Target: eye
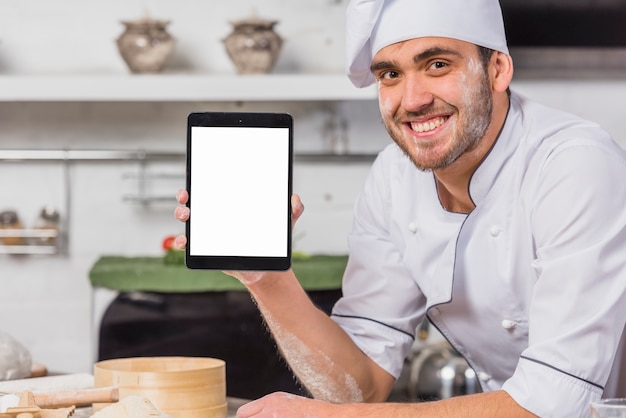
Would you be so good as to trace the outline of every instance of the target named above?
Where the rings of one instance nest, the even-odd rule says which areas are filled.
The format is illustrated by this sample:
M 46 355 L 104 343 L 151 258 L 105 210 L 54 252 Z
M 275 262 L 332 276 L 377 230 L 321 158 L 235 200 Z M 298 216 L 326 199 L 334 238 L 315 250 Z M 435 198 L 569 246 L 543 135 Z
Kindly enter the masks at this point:
M 448 64 L 442 61 L 434 61 L 430 66 L 430 68 L 436 70 L 440 70 L 446 68 Z
M 379 73 L 378 78 L 382 80 L 389 80 L 394 79 L 399 77 L 399 73 L 397 71 L 389 70 L 387 71 L 386 71 Z

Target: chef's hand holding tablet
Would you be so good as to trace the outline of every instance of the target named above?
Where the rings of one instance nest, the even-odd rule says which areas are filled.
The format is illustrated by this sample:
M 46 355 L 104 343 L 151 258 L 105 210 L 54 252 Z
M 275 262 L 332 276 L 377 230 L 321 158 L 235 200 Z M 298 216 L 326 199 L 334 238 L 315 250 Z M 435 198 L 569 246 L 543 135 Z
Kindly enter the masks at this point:
M 188 192 L 182 189 L 177 192 L 176 199 L 180 205 L 175 210 L 175 217 L 182 222 L 187 222 L 190 216 L 190 209 L 186 206 L 188 199 Z M 248 284 L 257 280 L 260 278 L 263 272 L 252 271 L 225 271 L 225 273 L 237 278 L 244 284 Z M 292 218 L 292 227 L 294 226 L 304 210 L 304 206 L 300 198 L 297 194 L 291 196 Z M 180 250 L 186 250 L 187 240 L 187 235 L 179 235 L 174 242 L 174 247 Z
M 187 189 L 179 191 L 176 198 L 181 205 L 174 210 L 176 218 L 186 223 L 186 235 L 177 237 L 175 246 L 186 251 L 186 263 L 188 268 L 236 271 L 287 271 L 291 265 L 291 228 L 304 209 L 298 196 L 291 196 L 292 176 L 292 118 L 286 114 L 260 113 L 191 113 L 188 118 L 187 143 Z

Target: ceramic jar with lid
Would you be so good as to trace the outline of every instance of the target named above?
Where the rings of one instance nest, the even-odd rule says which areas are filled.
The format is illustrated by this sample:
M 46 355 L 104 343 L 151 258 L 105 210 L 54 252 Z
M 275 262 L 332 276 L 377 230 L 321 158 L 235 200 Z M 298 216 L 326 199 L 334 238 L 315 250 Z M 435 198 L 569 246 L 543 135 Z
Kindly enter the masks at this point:
M 282 48 L 283 40 L 274 30 L 274 27 L 279 21 L 262 19 L 254 16 L 250 18 L 232 22 L 233 30 L 223 41 L 228 55 L 234 64 L 239 74 L 262 74 L 271 72 L 276 62 Z
M 125 30 L 117 40 L 117 44 L 119 52 L 131 71 L 134 73 L 156 73 L 161 71 L 173 52 L 175 45 L 175 39 L 167 32 L 166 27 L 170 22 L 161 20 L 155 20 L 147 18 L 143 18 L 135 21 L 122 21 L 121 23 L 125 26 Z

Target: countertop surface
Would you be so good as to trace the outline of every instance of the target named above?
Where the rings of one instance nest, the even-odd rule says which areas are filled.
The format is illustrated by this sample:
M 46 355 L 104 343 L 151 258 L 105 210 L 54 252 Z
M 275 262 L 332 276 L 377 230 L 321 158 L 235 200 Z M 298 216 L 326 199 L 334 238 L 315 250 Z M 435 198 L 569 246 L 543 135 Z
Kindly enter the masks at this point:
M 228 407 L 228 413 L 227 418 L 236 418 L 236 413 L 238 408 L 248 402 L 248 400 L 237 398 L 233 398 L 227 397 Z M 75 412 L 70 418 L 90 418 L 93 414 L 91 406 L 84 408 L 78 408 Z
M 121 291 L 178 292 L 236 291 L 245 289 L 239 281 L 219 271 L 201 270 L 192 270 L 181 264 L 167 264 L 164 257 L 135 257 L 105 256 L 97 260 L 90 271 L 89 278 L 93 287 L 102 287 Z M 305 290 L 327 290 L 340 288 L 344 270 L 347 263 L 347 255 L 314 255 L 303 257 L 294 257 L 292 261 L 292 269 Z
M 42 392 L 56 392 L 69 391 L 94 388 L 94 384 L 93 375 L 85 373 L 77 374 L 59 375 L 4 381 L 0 381 L 0 395 L 11 393 L 18 394 L 23 391 Z M 227 418 L 235 418 L 237 409 L 241 406 L 250 401 L 245 399 L 231 397 L 227 397 L 228 409 L 228 413 Z M 79 407 L 75 411 L 71 418 L 88 418 L 92 416 L 93 412 L 91 407 Z

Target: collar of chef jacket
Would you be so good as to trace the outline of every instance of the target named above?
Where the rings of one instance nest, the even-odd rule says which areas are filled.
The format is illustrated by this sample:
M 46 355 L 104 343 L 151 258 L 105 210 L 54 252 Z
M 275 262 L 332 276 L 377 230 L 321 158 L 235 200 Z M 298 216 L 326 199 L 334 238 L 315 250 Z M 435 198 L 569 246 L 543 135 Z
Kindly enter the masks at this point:
M 470 196 L 476 207 L 484 204 L 491 194 L 498 193 L 497 182 L 502 171 L 515 152 L 521 140 L 514 135 L 515 122 L 511 120 L 518 112 L 509 112 L 496 140 L 470 179 L 469 188 Z M 446 278 L 448 280 L 440 280 L 433 284 L 430 295 L 428 295 L 428 305 L 432 306 L 449 302 L 452 295 L 456 251 L 460 241 L 451 240 L 449 244 L 445 249 L 435 277 Z M 512 99 L 510 106 L 515 106 Z M 463 228 L 461 227 L 460 237 Z

